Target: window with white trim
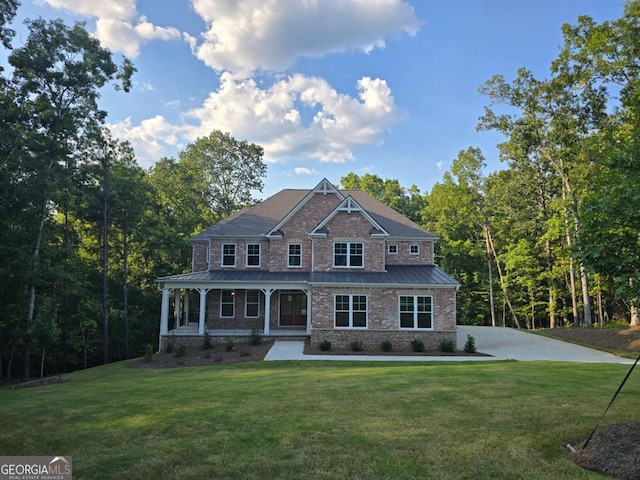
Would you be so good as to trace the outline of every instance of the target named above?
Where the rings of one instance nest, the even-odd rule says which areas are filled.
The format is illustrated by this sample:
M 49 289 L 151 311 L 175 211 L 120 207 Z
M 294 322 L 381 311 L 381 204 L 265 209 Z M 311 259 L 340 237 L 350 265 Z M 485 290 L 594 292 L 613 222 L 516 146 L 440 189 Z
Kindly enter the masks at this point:
M 419 254 L 420 252 L 420 246 L 417 244 L 412 244 L 414 245 L 410 245 L 410 254 Z
M 236 263 L 236 244 L 222 244 L 222 258 L 221 265 L 224 267 L 235 267 Z
M 433 329 L 432 315 L 433 307 L 432 296 L 411 295 L 413 296 L 399 296 L 400 329 Z
M 302 266 L 302 244 L 288 244 L 288 267 L 298 268 Z
M 247 244 L 246 249 L 246 267 L 260 267 L 260 244 Z
M 363 267 L 363 254 L 364 244 L 361 242 L 336 242 L 334 245 L 334 267 L 361 268 Z
M 350 295 L 335 295 L 335 301 L 334 320 L 336 328 L 367 328 L 367 295 Z
M 235 291 L 229 290 L 221 290 L 220 311 L 220 317 L 234 317 L 235 311 Z
M 247 290 L 245 296 L 245 317 L 250 318 L 259 316 L 259 301 L 260 297 L 259 294 L 259 290 Z
M 388 253 L 391 254 L 397 254 L 398 252 L 398 246 L 394 244 L 390 244 L 389 246 L 388 244 Z

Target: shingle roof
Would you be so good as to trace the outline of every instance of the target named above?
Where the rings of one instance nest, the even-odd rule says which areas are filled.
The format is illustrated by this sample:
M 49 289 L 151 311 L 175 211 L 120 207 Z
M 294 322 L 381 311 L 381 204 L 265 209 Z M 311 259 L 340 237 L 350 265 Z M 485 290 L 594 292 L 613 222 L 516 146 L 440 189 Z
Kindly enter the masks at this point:
M 232 283 L 270 283 L 274 282 L 289 283 L 364 285 L 406 285 L 426 287 L 454 287 L 460 285 L 457 281 L 435 265 L 429 265 L 393 266 L 389 265 L 386 272 L 339 271 L 319 272 L 275 272 L 251 270 L 213 270 L 202 272 L 169 276 L 159 278 L 158 282 L 174 283 L 178 284 L 185 283 L 213 283 L 217 282 Z
M 193 241 L 203 241 L 213 236 L 234 237 L 256 237 L 266 235 L 313 190 L 293 189 L 285 189 L 266 199 L 257 205 L 245 208 L 211 226 L 191 239 Z M 435 239 L 435 236 L 407 218 L 361 190 L 346 190 L 341 192 L 345 197 L 350 195 L 381 226 L 393 237 Z

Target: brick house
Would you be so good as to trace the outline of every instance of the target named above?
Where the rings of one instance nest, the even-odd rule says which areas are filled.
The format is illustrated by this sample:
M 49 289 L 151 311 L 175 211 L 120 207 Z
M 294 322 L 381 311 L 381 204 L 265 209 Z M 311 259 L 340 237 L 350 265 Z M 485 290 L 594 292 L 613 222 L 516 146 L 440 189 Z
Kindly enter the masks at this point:
M 433 248 L 436 237 L 402 215 L 362 191 L 340 191 L 324 178 L 313 190 L 285 189 L 253 207 L 246 208 L 215 224 L 191 239 L 193 247 L 192 273 L 162 277 L 157 280 L 162 296 L 160 336 L 161 346 L 171 335 L 185 337 L 182 341 L 201 341 L 205 332 L 214 339 L 246 335 L 257 328 L 264 337 L 309 337 L 314 344 L 329 339 L 334 346 L 346 346 L 357 339 L 367 348 L 376 348 L 384 340 L 390 341 L 395 349 L 408 349 L 413 339 L 420 338 L 427 348 L 437 348 L 442 340 L 456 341 L 456 293 L 459 283 L 434 264 Z

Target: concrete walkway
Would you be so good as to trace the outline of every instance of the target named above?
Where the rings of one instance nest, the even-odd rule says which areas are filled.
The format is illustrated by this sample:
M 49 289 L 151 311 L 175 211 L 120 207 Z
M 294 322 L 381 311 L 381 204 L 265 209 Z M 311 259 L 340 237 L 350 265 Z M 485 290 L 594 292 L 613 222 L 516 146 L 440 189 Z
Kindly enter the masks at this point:
M 488 361 L 504 360 L 537 361 L 579 362 L 586 363 L 611 363 L 632 364 L 633 360 L 616 356 L 611 354 L 534 334 L 509 328 L 490 327 L 458 326 L 457 341 L 459 350 L 463 348 L 468 335 L 474 337 L 477 350 L 490 356 L 381 356 L 359 355 L 303 355 L 304 341 L 276 341 L 266 356 L 264 361 L 289 360 L 336 360 L 359 361 Z

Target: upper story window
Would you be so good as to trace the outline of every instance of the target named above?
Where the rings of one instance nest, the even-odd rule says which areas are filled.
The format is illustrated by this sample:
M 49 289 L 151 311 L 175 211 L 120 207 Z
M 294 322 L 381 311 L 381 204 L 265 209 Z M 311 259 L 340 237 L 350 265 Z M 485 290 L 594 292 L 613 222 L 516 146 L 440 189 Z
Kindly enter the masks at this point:
M 288 247 L 288 267 L 302 267 L 302 244 L 290 244 Z
M 363 254 L 364 244 L 361 242 L 340 242 L 334 244 L 334 267 L 340 267 L 359 268 L 363 267 Z
M 388 253 L 391 254 L 397 254 L 398 252 L 398 246 L 396 245 L 388 245 Z
M 247 255 L 246 262 L 247 267 L 260 267 L 260 244 L 247 244 L 246 255 Z
M 221 265 L 224 267 L 235 267 L 236 263 L 236 244 L 222 244 L 222 260 Z
M 419 254 L 420 252 L 420 246 L 417 244 L 412 244 L 414 245 L 410 245 L 410 254 Z
M 413 296 L 399 296 L 400 328 L 405 329 L 433 329 L 432 320 L 432 296 L 421 296 L 415 295 Z

